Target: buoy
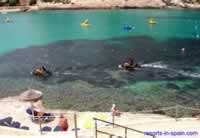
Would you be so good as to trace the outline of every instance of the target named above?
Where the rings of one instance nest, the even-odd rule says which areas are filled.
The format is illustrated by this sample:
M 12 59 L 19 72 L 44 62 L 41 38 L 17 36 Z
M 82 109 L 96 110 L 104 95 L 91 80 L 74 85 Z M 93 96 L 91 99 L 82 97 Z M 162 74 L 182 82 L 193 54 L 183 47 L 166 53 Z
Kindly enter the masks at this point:
M 181 50 L 184 54 L 185 51 L 185 48 L 181 48 Z

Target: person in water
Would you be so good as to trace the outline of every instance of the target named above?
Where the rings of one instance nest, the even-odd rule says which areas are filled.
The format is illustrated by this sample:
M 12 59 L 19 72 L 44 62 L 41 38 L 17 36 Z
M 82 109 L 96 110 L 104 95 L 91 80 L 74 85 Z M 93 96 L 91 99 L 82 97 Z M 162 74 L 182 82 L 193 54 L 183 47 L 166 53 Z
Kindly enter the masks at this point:
M 85 24 L 89 24 L 89 20 L 87 18 L 84 22 Z
M 43 66 L 41 67 L 36 69 L 35 72 L 37 74 L 41 74 L 41 75 L 45 73 L 46 72 L 46 68 Z
M 11 21 L 12 20 L 8 17 L 6 17 L 5 20 L 6 23 L 10 23 Z
M 45 72 L 47 72 L 47 69 L 43 66 L 40 68 Z
M 47 70 L 43 65 L 42 67 L 35 69 L 34 73 L 33 71 L 34 75 L 39 76 L 44 76 L 49 75 L 47 76 L 51 75 L 51 72 Z
M 121 66 L 122 68 L 126 70 L 131 71 L 135 69 L 137 66 L 137 68 L 140 67 L 137 63 L 135 63 L 133 58 L 128 58 L 127 62 L 123 63 Z
M 133 60 L 128 60 L 128 62 L 125 62 L 123 65 L 124 68 L 127 68 L 132 66 L 133 64 Z

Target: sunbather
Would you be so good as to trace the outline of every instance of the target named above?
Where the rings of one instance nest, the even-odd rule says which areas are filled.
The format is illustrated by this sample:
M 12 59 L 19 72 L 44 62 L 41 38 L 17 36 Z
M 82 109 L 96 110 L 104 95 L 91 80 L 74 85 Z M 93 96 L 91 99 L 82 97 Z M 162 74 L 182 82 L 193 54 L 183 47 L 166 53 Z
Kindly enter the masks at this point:
M 34 117 L 31 119 L 35 122 L 39 122 L 39 118 L 42 119 L 40 121 L 49 122 L 53 120 L 55 119 L 53 118 L 55 118 L 53 114 L 44 112 L 38 109 L 35 109 L 29 108 L 25 111 L 30 115 Z
M 60 115 L 59 126 L 64 130 L 62 131 L 67 131 L 69 126 L 68 123 L 67 119 L 65 118 L 63 114 Z

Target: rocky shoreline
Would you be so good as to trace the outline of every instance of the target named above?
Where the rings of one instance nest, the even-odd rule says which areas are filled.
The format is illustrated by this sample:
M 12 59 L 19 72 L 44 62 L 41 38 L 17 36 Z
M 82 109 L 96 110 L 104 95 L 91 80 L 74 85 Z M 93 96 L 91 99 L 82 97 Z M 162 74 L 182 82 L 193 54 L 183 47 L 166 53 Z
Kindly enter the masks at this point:
M 13 7 L 0 7 L 0 9 L 1 13 L 6 12 L 23 12 L 27 11 L 44 10 L 54 10 L 75 9 L 200 9 L 200 4 L 196 2 L 191 3 L 193 2 L 182 0 L 91 0 L 70 0 L 69 2 L 65 3 L 45 2 L 38 1 L 36 6 L 26 6 L 26 8 L 24 11 L 24 7 L 19 6 Z
M 39 10 L 38 6 L 25 6 L 27 7 L 21 6 L 7 6 L 5 7 L 0 7 L 0 14 L 4 14 L 12 12 L 24 12 L 31 11 L 35 11 Z
M 182 1 L 184 0 L 92 0 L 94 1 L 88 0 L 71 0 L 70 2 L 66 4 L 60 3 L 50 3 L 38 2 L 37 4 L 39 9 L 135 9 L 139 8 L 144 9 L 198 9 L 200 8 L 200 4 L 198 3 L 188 3 Z

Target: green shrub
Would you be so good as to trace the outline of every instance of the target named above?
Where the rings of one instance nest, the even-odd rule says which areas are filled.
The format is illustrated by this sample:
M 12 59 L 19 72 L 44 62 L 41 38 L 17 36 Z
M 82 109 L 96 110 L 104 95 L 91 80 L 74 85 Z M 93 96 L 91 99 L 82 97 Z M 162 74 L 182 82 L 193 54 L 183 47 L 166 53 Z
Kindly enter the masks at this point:
M 59 3 L 68 4 L 72 1 L 70 0 L 43 0 L 43 2 L 52 2 Z
M 72 1 L 68 0 L 62 0 L 62 3 L 67 4 L 68 4 Z
M 15 6 L 20 2 L 18 0 L 9 0 L 9 6 Z
M 53 0 L 43 0 L 43 2 L 53 2 Z
M 0 6 L 5 6 L 8 2 L 8 0 L 0 0 Z

